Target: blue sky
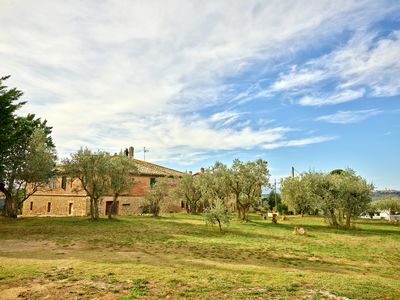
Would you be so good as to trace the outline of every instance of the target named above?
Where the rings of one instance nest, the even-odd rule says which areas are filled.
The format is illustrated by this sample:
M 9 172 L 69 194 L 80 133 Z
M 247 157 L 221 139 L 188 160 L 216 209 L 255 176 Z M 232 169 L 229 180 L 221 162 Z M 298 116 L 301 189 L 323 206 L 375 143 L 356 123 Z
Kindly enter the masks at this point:
M 400 161 L 398 157 L 400 141 L 400 3 L 396 1 L 153 1 L 15 1 L 1 0 L 0 21 L 0 73 L 12 75 L 7 84 L 25 91 L 24 98 L 28 103 L 19 113 L 33 112 L 46 119 L 54 127 L 53 135 L 61 158 L 82 147 L 116 152 L 130 145 L 134 145 L 136 157 L 142 158 L 144 145 L 151 150 L 146 155 L 147 160 L 181 170 L 193 170 L 209 166 L 218 160 L 228 164 L 235 158 L 246 160 L 262 158 L 268 161 L 273 179 L 288 176 L 292 165 L 299 172 L 311 169 L 326 171 L 337 168 L 351 167 L 379 188 L 400 188 Z

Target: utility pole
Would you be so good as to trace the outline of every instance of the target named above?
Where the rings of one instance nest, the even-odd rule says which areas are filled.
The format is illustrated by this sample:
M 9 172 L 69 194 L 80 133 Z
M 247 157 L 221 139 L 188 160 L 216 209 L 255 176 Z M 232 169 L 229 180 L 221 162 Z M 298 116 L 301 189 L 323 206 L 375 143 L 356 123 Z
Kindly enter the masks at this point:
M 294 178 L 294 170 L 295 172 L 293 165 L 292 167 L 292 178 Z
M 143 147 L 143 159 L 145 162 L 145 156 L 146 152 L 149 152 L 148 148 L 147 150 L 146 147 Z
M 277 202 L 276 187 L 276 180 L 275 178 L 274 190 L 275 190 L 274 194 L 275 202 L 275 207 L 277 211 Z

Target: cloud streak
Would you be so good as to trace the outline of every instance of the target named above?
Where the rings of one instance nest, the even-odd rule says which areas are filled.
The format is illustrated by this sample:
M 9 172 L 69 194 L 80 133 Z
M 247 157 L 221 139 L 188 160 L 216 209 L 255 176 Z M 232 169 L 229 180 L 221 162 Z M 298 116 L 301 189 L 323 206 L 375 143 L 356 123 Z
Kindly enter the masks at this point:
M 349 40 L 346 45 L 318 58 L 314 58 L 306 62 L 301 67 L 293 66 L 289 72 L 280 74 L 279 79 L 273 83 L 269 89 L 269 93 L 288 92 L 298 95 L 303 95 L 298 101 L 299 105 L 312 106 L 333 105 L 358 99 L 366 95 L 372 97 L 388 97 L 400 94 L 400 82 L 397 78 L 400 71 L 400 31 L 393 31 L 385 37 L 380 37 L 375 33 L 358 33 Z M 334 89 L 328 93 L 324 91 L 327 85 L 333 85 Z
M 285 147 L 297 147 L 304 146 L 312 144 L 321 143 L 334 140 L 338 137 L 332 136 L 318 136 L 316 137 L 306 138 L 300 139 L 288 140 L 284 140 L 276 142 L 264 144 L 262 148 L 270 150 Z
M 298 146 L 332 140 L 326 137 L 305 137 L 301 130 L 294 131 L 284 120 L 274 123 L 259 123 L 252 108 L 241 107 L 258 93 L 258 98 L 268 95 L 257 85 L 248 91 L 239 90 L 236 78 L 243 77 L 254 68 L 261 65 L 259 72 L 280 61 L 284 61 L 310 45 L 310 41 L 317 43 L 348 30 L 367 28 L 395 9 L 390 5 L 377 4 L 373 1 L 315 1 L 309 6 L 299 3 L 244 1 L 220 1 L 216 2 L 184 1 L 151 2 L 147 1 L 67 1 L 42 1 L 31 3 L 24 1 L 5 1 L 0 12 L 2 27 L 0 34 L 0 71 L 13 75 L 8 84 L 23 89 L 28 103 L 20 113 L 33 112 L 49 121 L 54 128 L 54 138 L 62 157 L 84 145 L 114 152 L 128 145 L 151 147 L 153 160 L 172 160 L 184 164 L 201 159 L 218 151 L 225 151 Z M 396 32 L 382 39 L 363 36 L 354 39 L 344 48 L 281 73 L 276 81 L 271 83 L 270 95 L 287 91 L 298 95 L 302 105 L 319 105 L 340 103 L 356 99 L 364 94 L 372 94 L 377 96 L 397 94 L 399 89 L 393 75 L 398 72 L 399 34 Z M 343 79 L 337 93 L 328 94 L 318 90 L 309 95 L 300 94 L 306 89 L 332 77 Z M 352 70 L 347 72 L 340 66 L 350 63 Z M 289 131 L 295 136 L 291 140 L 287 135 Z
M 371 109 L 367 110 L 347 111 L 339 111 L 333 114 L 321 116 L 315 119 L 318 121 L 323 121 L 336 124 L 345 124 L 356 123 L 365 120 L 370 117 L 375 116 L 381 113 L 382 113 L 382 111 L 375 109 Z

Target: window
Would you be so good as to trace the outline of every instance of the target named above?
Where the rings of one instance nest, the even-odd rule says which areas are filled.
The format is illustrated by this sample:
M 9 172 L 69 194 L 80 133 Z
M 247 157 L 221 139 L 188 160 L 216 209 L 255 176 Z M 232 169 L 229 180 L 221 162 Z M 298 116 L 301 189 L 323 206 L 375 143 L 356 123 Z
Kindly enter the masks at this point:
M 185 208 L 185 204 L 183 200 L 181 202 L 181 208 Z
M 34 210 L 33 209 L 33 202 L 31 200 L 30 205 L 30 211 Z
M 62 189 L 66 190 L 67 180 L 66 176 L 62 176 L 62 181 L 61 185 Z
M 50 212 L 51 210 L 51 202 L 48 202 L 47 207 L 47 212 Z
M 68 212 L 69 215 L 72 215 L 73 211 L 73 203 L 69 203 L 69 207 Z
M 56 189 L 57 187 L 57 180 L 53 178 L 51 182 L 51 187 L 52 189 Z
M 150 186 L 153 188 L 155 186 L 156 182 L 156 178 L 152 177 L 151 179 L 150 177 Z

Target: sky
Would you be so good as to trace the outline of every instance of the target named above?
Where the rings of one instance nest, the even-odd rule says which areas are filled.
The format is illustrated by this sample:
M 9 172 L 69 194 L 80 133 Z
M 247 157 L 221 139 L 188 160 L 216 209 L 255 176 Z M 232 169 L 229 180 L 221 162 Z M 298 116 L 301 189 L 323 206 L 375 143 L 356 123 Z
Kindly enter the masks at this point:
M 183 171 L 211 166 L 216 160 L 230 165 L 235 157 L 245 161 L 262 158 L 268 162 L 272 181 L 290 175 L 292 165 L 298 173 L 310 170 L 326 171 L 350 167 L 378 188 L 400 189 L 400 1 L 255 1 L 249 0 L 227 1 L 116 1 L 44 1 L 0 0 L 0 75 L 12 75 L 5 83 L 24 92 L 22 100 L 28 101 L 18 114 L 35 113 L 53 126 L 53 136 L 60 160 L 82 147 L 113 153 L 134 145 L 136 158 L 143 159 L 143 147 L 147 147 L 146 160 Z

